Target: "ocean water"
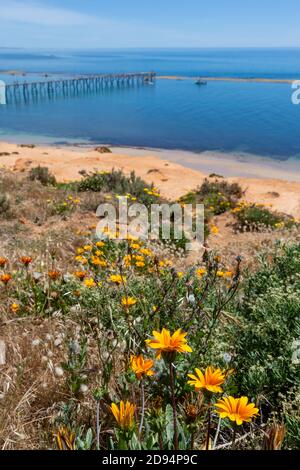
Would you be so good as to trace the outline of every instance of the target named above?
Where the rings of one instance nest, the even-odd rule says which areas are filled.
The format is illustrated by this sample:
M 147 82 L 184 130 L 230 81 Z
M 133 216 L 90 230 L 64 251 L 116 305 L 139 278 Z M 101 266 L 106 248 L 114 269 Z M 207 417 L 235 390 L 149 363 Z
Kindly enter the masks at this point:
M 120 88 L 109 88 L 82 96 L 60 97 L 15 105 L 0 106 L 0 138 L 13 140 L 30 139 L 36 142 L 67 142 L 104 143 L 117 145 L 189 150 L 194 152 L 211 151 L 265 156 L 281 160 L 300 159 L 300 106 L 292 105 L 292 86 L 286 83 L 208 82 L 207 86 L 200 87 L 195 85 L 192 79 L 179 81 L 158 79 L 153 86 L 144 84 Z M 155 70 L 159 75 L 173 75 L 187 77 L 198 76 L 287 79 L 300 79 L 300 49 L 260 50 L 199 50 L 107 51 L 57 52 L 12 51 L 0 49 L 0 70 L 20 70 L 26 72 L 26 76 L 0 75 L 5 82 L 41 79 L 41 74 L 64 75 Z

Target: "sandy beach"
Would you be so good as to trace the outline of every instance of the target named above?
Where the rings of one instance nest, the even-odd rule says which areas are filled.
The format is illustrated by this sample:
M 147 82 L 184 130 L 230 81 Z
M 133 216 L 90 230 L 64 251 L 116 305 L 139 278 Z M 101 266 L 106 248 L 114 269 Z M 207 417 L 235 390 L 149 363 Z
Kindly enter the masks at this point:
M 134 170 L 136 174 L 148 182 L 156 185 L 164 197 L 174 200 L 199 186 L 206 177 L 213 173 L 224 175 L 228 180 L 239 182 L 245 191 L 245 201 L 271 205 L 276 210 L 300 218 L 300 173 L 296 172 L 293 164 L 286 163 L 269 162 L 256 160 L 252 163 L 248 161 L 230 158 L 210 152 L 196 155 L 186 152 L 161 151 L 142 149 L 112 148 L 112 153 L 99 153 L 93 148 L 89 148 L 62 146 L 37 146 L 33 148 L 12 143 L 0 142 L 0 166 L 15 171 L 26 171 L 38 165 L 45 166 L 54 174 L 58 181 L 69 181 L 81 179 L 80 171 L 84 170 L 89 171 L 97 170 L 102 171 L 108 171 L 113 168 L 122 170 L 127 174 Z

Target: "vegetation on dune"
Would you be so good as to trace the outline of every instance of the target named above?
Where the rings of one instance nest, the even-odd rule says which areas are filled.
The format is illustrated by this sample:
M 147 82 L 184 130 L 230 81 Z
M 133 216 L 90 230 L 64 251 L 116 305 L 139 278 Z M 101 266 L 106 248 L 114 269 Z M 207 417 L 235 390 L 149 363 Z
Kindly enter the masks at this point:
M 272 211 L 268 208 L 263 205 L 255 204 L 248 204 L 244 202 L 237 205 L 233 212 L 236 218 L 236 222 L 235 226 L 236 230 L 242 231 L 259 231 L 267 229 L 281 229 L 285 227 L 290 228 L 297 223 L 295 221 L 292 217 L 290 217 L 284 214 L 280 214 Z
M 117 204 L 119 195 L 127 195 L 129 201 L 148 202 L 161 200 L 158 191 L 132 175 L 128 178 L 118 172 L 107 174 L 94 173 L 85 177 L 79 185 L 44 186 L 38 181 L 31 182 L 31 197 L 36 190 L 40 195 L 40 224 L 66 223 L 64 241 L 46 238 L 38 247 L 21 242 L 22 233 L 0 251 L 0 307 L 3 339 L 7 349 L 7 362 L 0 371 L 0 444 L 2 448 L 54 448 L 74 450 L 145 449 L 297 449 L 300 443 L 299 368 L 293 347 L 300 336 L 299 314 L 300 244 L 280 243 L 259 256 L 256 272 L 244 270 L 242 259 L 238 256 L 231 260 L 208 249 L 191 264 L 182 265 L 182 254 L 158 242 L 149 242 L 130 236 L 121 241 L 107 229 L 101 238 L 94 237 L 95 224 L 80 229 L 77 221 L 87 218 L 91 194 L 96 192 L 99 199 Z M 239 207 L 240 189 L 213 181 L 204 183 L 200 198 L 215 196 L 214 217 L 221 209 L 219 191 L 229 204 L 228 211 Z M 17 182 L 8 175 L 2 182 L 3 191 L 8 192 Z M 20 204 L 16 204 L 17 193 L 13 199 L 13 211 L 19 217 Z M 22 179 L 23 193 L 26 197 L 28 180 Z M 73 217 L 76 223 L 70 227 Z

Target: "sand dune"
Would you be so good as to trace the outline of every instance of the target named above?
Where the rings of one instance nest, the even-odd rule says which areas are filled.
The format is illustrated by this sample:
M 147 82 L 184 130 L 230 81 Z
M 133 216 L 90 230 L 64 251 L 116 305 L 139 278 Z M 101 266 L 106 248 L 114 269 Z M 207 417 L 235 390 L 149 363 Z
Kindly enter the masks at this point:
M 68 147 L 50 147 L 38 146 L 34 148 L 22 147 L 16 144 L 1 142 L 0 147 L 0 165 L 14 171 L 26 171 L 37 165 L 47 166 L 59 181 L 66 181 L 77 180 L 81 178 L 80 171 L 84 170 L 89 171 L 96 169 L 102 171 L 108 171 L 114 168 L 122 169 L 127 174 L 133 170 L 148 183 L 153 182 L 159 189 L 164 197 L 174 200 L 200 185 L 208 173 L 201 172 L 184 166 L 173 161 L 160 158 L 149 150 L 140 151 L 135 148 L 130 155 L 130 148 L 123 153 L 118 152 L 101 154 L 90 148 Z M 231 181 L 238 181 L 245 190 L 245 197 L 246 201 L 272 205 L 274 209 L 300 218 L 300 182 L 287 181 L 279 178 L 250 178 L 234 176 L 227 178 Z M 210 168 L 211 172 L 218 173 L 220 169 L 215 158 Z M 259 175 L 259 168 L 255 171 Z

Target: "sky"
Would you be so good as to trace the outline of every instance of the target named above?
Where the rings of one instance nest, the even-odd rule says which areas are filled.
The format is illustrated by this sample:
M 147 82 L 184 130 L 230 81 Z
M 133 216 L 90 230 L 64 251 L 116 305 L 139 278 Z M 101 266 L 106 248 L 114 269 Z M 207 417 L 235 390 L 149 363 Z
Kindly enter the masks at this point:
M 13 47 L 59 49 L 76 48 L 86 49 L 139 47 L 143 48 L 160 47 L 164 48 L 181 47 L 300 47 L 300 0 L 141 0 L 0 0 L 0 47 Z

